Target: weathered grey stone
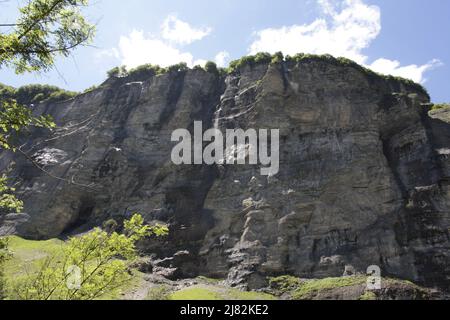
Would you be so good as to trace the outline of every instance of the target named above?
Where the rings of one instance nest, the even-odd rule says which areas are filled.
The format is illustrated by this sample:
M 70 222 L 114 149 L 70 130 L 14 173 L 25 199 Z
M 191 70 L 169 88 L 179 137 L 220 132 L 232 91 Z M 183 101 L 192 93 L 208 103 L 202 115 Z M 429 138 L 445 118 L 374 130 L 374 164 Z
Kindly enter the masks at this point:
M 72 183 L 55 179 L 41 172 L 19 155 L 0 154 L 0 169 L 8 169 L 28 214 L 28 219 L 5 219 L 2 227 L 13 224 L 17 234 L 36 239 L 55 237 L 95 226 L 110 218 L 123 219 L 135 212 L 143 213 L 147 222 L 164 222 L 170 224 L 170 236 L 165 240 L 148 240 L 141 246 L 149 253 L 155 252 L 167 265 L 156 266 L 163 273 L 176 278 L 176 272 L 228 278 L 228 283 L 240 287 L 263 287 L 268 275 L 290 274 L 306 278 L 341 276 L 352 265 L 352 272 L 364 274 L 369 265 L 379 265 L 384 274 L 412 280 L 426 285 L 446 288 L 450 287 L 450 188 L 449 183 L 450 113 L 446 111 L 428 113 L 429 96 L 414 87 L 367 75 L 355 68 L 317 61 L 273 65 L 259 64 L 248 66 L 225 78 L 199 70 L 169 73 L 136 83 L 126 78 L 111 80 L 101 88 L 63 103 L 39 106 L 39 113 L 51 114 L 60 127 L 53 133 L 38 131 L 27 142 L 25 151 L 40 161 L 52 175 L 64 178 Z M 203 121 L 203 128 L 280 129 L 280 173 L 271 177 L 260 176 L 260 166 L 187 166 L 173 166 L 170 156 L 174 144 L 170 140 L 172 131 L 181 128 L 192 130 L 194 121 Z M 173 255 L 186 249 L 188 254 Z

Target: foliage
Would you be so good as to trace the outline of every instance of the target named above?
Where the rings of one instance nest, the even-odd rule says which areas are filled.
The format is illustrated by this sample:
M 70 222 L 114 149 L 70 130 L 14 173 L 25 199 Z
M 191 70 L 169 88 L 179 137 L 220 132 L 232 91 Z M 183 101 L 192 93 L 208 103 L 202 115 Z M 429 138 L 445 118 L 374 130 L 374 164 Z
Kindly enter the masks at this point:
M 18 212 L 20 212 L 23 208 L 23 202 L 17 199 L 12 193 L 16 190 L 15 189 L 7 186 L 7 178 L 4 174 L 3 176 L 0 176 L 0 209 L 4 209 L 11 210 Z
M 277 294 L 281 295 L 285 293 L 289 293 L 295 290 L 301 286 L 302 282 L 299 278 L 291 276 L 279 276 L 281 277 L 270 278 L 269 281 L 270 288 L 274 290 Z
M 94 33 L 94 28 L 83 16 L 80 9 L 88 4 L 88 0 L 30 0 L 26 5 L 19 9 L 20 13 L 16 23 L 9 33 L 0 34 L 0 68 L 4 66 L 13 68 L 18 73 L 33 71 L 47 70 L 53 67 L 56 56 L 68 56 L 75 47 L 87 44 L 92 40 Z
M 26 128 L 32 126 L 39 127 L 54 128 L 55 125 L 50 116 L 46 116 L 34 117 L 32 114 L 32 109 L 19 104 L 14 100 L 0 100 L 0 148 L 7 149 L 15 149 L 11 143 L 11 137 L 18 133 L 23 131 Z
M 211 61 L 208 61 L 205 65 L 204 70 L 209 73 L 218 74 L 219 72 L 217 66 L 217 64 Z
M 368 301 L 377 300 L 377 296 L 374 292 L 368 291 L 367 291 L 358 299 L 364 301 Z
M 107 72 L 107 76 L 109 79 L 114 78 L 119 78 L 126 77 L 130 78 L 135 81 L 138 80 L 145 80 L 154 76 L 162 75 L 169 72 L 183 72 L 189 70 L 189 68 L 186 63 L 182 62 L 177 64 L 170 66 L 166 68 L 160 67 L 159 65 L 145 64 L 129 70 L 127 70 L 126 66 L 115 67 Z
M 409 79 L 407 79 L 390 75 L 385 75 L 377 73 L 365 67 L 360 65 L 352 60 L 344 57 L 339 57 L 337 58 L 329 54 L 320 55 L 300 53 L 292 57 L 290 55 L 285 57 L 286 62 L 302 63 L 319 62 L 324 62 L 338 66 L 353 68 L 361 72 L 370 78 L 381 78 L 387 81 L 399 83 L 405 86 L 410 87 L 429 96 L 427 90 L 421 85 Z
M 434 104 L 432 108 L 432 110 L 439 110 L 443 109 L 450 108 L 450 103 L 442 103 L 438 104 Z
M 309 280 L 302 283 L 300 287 L 294 291 L 292 295 L 294 300 L 301 300 L 308 299 L 320 292 L 333 289 L 365 284 L 367 280 L 367 277 L 361 276 L 353 276 L 351 277 L 329 278 L 314 280 Z
M 10 255 L 9 251 L 8 250 L 8 239 L 4 238 L 0 238 L 0 300 L 1 300 L 5 299 L 6 295 L 6 282 L 4 276 L 4 267 L 5 261 L 9 259 Z
M 0 99 L 13 99 L 15 96 L 15 88 L 0 83 Z
M 108 78 L 117 78 L 127 76 L 127 74 L 128 74 L 125 66 L 119 66 L 107 71 L 107 74 Z
M 240 69 L 246 66 L 254 67 L 255 66 L 262 63 L 271 64 L 277 64 L 282 62 L 299 64 L 300 63 L 324 62 L 338 66 L 348 67 L 356 69 L 370 78 L 381 78 L 389 82 L 395 83 L 399 83 L 405 86 L 410 87 L 428 96 L 428 93 L 423 86 L 411 80 L 392 76 L 379 74 L 349 59 L 342 57 L 336 58 L 328 54 L 320 55 L 300 53 L 296 55 L 283 57 L 282 53 L 278 52 L 273 55 L 262 52 L 255 55 L 246 56 L 231 62 L 227 70 L 227 74 L 239 72 Z
M 45 260 L 37 273 L 27 276 L 15 282 L 12 294 L 12 298 L 28 300 L 90 300 L 97 299 L 107 292 L 113 291 L 131 279 L 128 269 L 129 264 L 136 256 L 136 242 L 150 235 L 163 236 L 167 234 L 168 230 L 165 226 L 151 226 L 145 225 L 142 216 L 135 214 L 132 218 L 124 223 L 124 233 L 120 234 L 116 232 L 108 233 L 98 228 L 83 236 L 71 238 L 63 249 L 61 255 L 52 255 Z
M 245 56 L 240 59 L 232 61 L 229 65 L 228 72 L 231 73 L 235 72 L 244 67 L 247 66 L 253 67 L 258 64 L 269 63 L 272 61 L 272 57 L 273 56 L 268 53 L 262 52 L 263 53 L 258 53 L 255 55 Z
M 168 67 L 168 72 L 181 72 L 189 70 L 189 69 L 186 63 L 185 62 L 181 62 L 181 63 L 173 65 Z
M 153 76 L 164 74 L 167 70 L 157 65 L 147 64 L 145 64 L 137 67 L 128 71 L 128 75 L 134 79 L 146 79 Z
M 33 104 L 38 104 L 44 102 L 58 102 L 70 99 L 76 96 L 78 94 L 75 92 L 67 91 L 55 86 L 36 84 L 32 84 L 13 89 L 8 91 L 8 97 L 17 101 L 18 104 L 23 105 L 29 106 Z M 0 99 L 5 98 L 6 93 L 4 97 L 0 92 Z
M 272 57 L 271 64 L 278 64 L 283 62 L 284 60 L 284 56 L 282 52 L 279 52 L 275 53 Z
M 0 68 L 7 67 L 14 69 L 18 74 L 26 72 L 48 70 L 54 65 L 54 59 L 58 56 L 68 56 L 77 46 L 87 44 L 93 37 L 94 27 L 86 21 L 80 12 L 80 8 L 87 5 L 88 0 L 32 0 L 19 9 L 19 15 L 17 21 L 8 33 L 0 33 Z M 11 143 L 11 137 L 31 126 L 46 127 L 50 128 L 55 126 L 49 116 L 34 117 L 30 108 L 23 106 L 47 100 L 58 101 L 74 95 L 71 93 L 63 92 L 54 87 L 46 86 L 26 86 L 17 90 L 0 84 L 0 148 L 15 150 Z M 11 189 L 6 187 L 6 182 L 3 177 L 0 181 L 0 205 L 9 208 L 18 209 L 20 202 L 10 193 Z

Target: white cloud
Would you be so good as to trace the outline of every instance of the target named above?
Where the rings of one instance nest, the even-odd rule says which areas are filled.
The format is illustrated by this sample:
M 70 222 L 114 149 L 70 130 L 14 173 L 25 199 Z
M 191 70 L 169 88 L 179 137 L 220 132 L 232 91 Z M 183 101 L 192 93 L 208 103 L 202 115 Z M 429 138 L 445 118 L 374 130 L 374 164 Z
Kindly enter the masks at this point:
M 228 61 L 229 61 L 230 55 L 227 51 L 222 51 L 218 53 L 215 58 L 215 61 L 219 68 L 220 67 L 225 67 Z
M 198 29 L 191 26 L 187 23 L 178 19 L 173 15 L 169 15 L 164 21 L 162 25 L 159 34 L 146 34 L 141 30 L 134 30 L 128 35 L 120 37 L 118 49 L 114 48 L 110 50 L 109 57 L 115 57 L 121 60 L 123 65 L 132 68 L 147 63 L 156 64 L 164 67 L 183 62 L 187 63 L 191 67 L 195 65 L 203 65 L 207 62 L 201 59 L 195 60 L 192 54 L 181 49 L 180 47 L 202 39 L 211 32 L 211 28 L 204 28 Z M 102 53 L 104 57 L 108 53 Z
M 111 48 L 113 49 L 106 49 L 98 51 L 95 52 L 94 56 L 96 60 L 100 60 L 107 59 L 111 58 L 118 59 L 120 58 L 120 54 L 118 50 L 115 48 Z
M 424 78 L 424 73 L 442 65 L 442 62 L 436 59 L 434 59 L 426 64 L 421 66 L 415 65 L 415 64 L 402 67 L 399 61 L 380 58 L 373 62 L 369 67 L 373 70 L 380 73 L 393 75 L 411 79 L 416 82 L 425 83 L 427 79 Z
M 183 45 L 191 44 L 192 42 L 197 41 L 202 39 L 211 33 L 211 28 L 195 28 L 185 22 L 180 20 L 174 15 L 169 15 L 165 20 L 162 26 L 162 38 L 166 40 L 172 41 L 175 43 Z
M 132 68 L 146 63 L 157 64 L 164 67 L 182 62 L 186 62 L 191 67 L 194 59 L 192 54 L 188 52 L 184 52 L 157 38 L 150 36 L 146 37 L 143 31 L 133 30 L 129 36 L 121 36 L 119 43 L 119 50 L 123 65 Z
M 381 13 L 379 7 L 366 4 L 361 0 L 319 0 L 318 3 L 324 18 L 318 18 L 309 24 L 286 26 L 279 28 L 268 28 L 255 33 L 256 38 L 249 48 L 251 54 L 263 51 L 274 53 L 281 50 L 286 54 L 293 55 L 297 53 L 329 54 L 346 57 L 366 66 L 370 67 L 379 72 L 403 76 L 420 82 L 424 82 L 424 73 L 440 64 L 436 59 L 422 66 L 415 65 L 401 66 L 400 62 L 386 59 L 379 59 L 371 64 L 368 63 L 368 56 L 363 52 L 381 32 Z
M 344 56 L 354 60 L 359 63 L 364 63 L 368 58 L 362 54 L 362 50 L 368 47 L 371 42 L 377 37 L 381 30 L 381 17 L 379 8 L 375 6 L 370 6 L 365 4 L 360 0 L 345 0 L 342 11 L 336 13 L 334 4 L 327 0 L 321 0 L 319 3 L 326 18 L 317 19 L 310 24 L 288 26 L 277 29 L 269 28 L 256 33 L 257 39 L 250 47 L 250 52 L 253 53 L 264 51 L 274 53 L 278 51 L 282 51 L 286 54 L 295 54 L 301 52 L 320 54 L 331 53 L 337 56 Z
M 203 59 L 197 59 L 199 60 L 195 60 L 193 63 L 194 66 L 199 66 L 204 67 L 208 61 Z

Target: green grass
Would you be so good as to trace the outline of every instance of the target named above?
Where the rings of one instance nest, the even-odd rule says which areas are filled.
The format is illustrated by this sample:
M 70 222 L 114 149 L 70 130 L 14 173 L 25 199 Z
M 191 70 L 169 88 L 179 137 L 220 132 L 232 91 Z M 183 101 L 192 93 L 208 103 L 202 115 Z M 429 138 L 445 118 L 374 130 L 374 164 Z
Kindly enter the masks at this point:
M 125 299 L 125 295 L 135 289 L 138 289 L 142 284 L 144 280 L 144 274 L 133 269 L 131 278 L 119 287 L 109 292 L 107 292 L 101 296 L 98 300 L 104 301 L 119 300 Z
M 432 110 L 438 110 L 450 108 L 450 104 L 446 103 L 443 103 L 439 104 L 434 104 L 432 108 Z
M 328 278 L 316 280 L 310 280 L 306 281 L 297 289 L 293 293 L 293 300 L 300 300 L 307 299 L 316 294 L 323 291 L 339 288 L 341 288 L 364 284 L 367 280 L 367 277 L 359 276 L 353 277 Z
M 257 292 L 246 292 L 235 289 L 225 287 L 221 286 L 203 285 L 196 286 L 180 290 L 173 293 L 167 297 L 171 300 L 247 300 L 245 301 L 258 300 L 262 301 L 269 300 L 274 300 L 277 298 L 269 294 Z
M 44 241 L 38 241 L 26 240 L 16 236 L 9 237 L 9 249 L 12 254 L 12 258 L 5 263 L 5 271 L 6 279 L 12 281 L 17 277 L 26 276 L 27 274 L 38 270 L 40 263 L 50 256 L 58 256 L 65 244 L 63 241 L 55 239 Z
M 222 300 L 220 295 L 216 292 L 214 290 L 200 287 L 194 287 L 192 288 L 184 289 L 176 292 L 170 295 L 169 296 L 169 300 Z
M 295 290 L 301 286 L 302 282 L 299 278 L 291 276 L 279 276 L 281 277 L 269 278 L 269 283 L 271 288 L 275 290 L 279 295 L 281 295 L 285 293 L 289 293 Z
M 8 288 L 9 287 L 13 286 L 16 281 L 25 277 L 38 271 L 42 263 L 50 256 L 58 258 L 58 255 L 62 253 L 62 249 L 65 247 L 65 242 L 61 240 L 55 239 L 44 241 L 40 241 L 26 240 L 16 236 L 12 236 L 7 238 L 9 243 L 8 247 L 13 256 L 5 264 L 5 276 Z M 121 298 L 126 293 L 140 286 L 143 280 L 143 274 L 133 270 L 133 275 L 130 281 L 127 282 L 118 288 L 110 292 L 104 294 L 99 300 L 116 300 Z
M 361 296 L 359 300 L 366 301 L 372 301 L 377 300 L 377 297 L 375 293 L 373 292 L 368 291 L 366 292 Z
M 229 289 L 228 294 L 228 296 L 232 298 L 231 300 L 244 300 L 248 301 L 253 300 L 259 301 L 257 300 L 276 300 L 276 297 L 272 295 L 264 293 L 250 291 L 252 292 L 247 292 L 234 289 Z

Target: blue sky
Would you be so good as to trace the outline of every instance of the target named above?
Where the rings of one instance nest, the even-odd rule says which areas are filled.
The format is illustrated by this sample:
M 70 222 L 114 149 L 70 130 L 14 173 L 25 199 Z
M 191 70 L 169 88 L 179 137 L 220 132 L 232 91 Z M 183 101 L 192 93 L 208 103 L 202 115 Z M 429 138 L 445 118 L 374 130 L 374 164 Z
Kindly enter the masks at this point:
M 97 24 L 97 35 L 91 47 L 78 49 L 70 58 L 58 59 L 55 70 L 45 74 L 16 76 L 11 70 L 0 70 L 0 82 L 16 86 L 31 83 L 47 83 L 73 90 L 81 90 L 103 81 L 107 70 L 122 64 L 132 67 L 144 63 L 167 65 L 183 60 L 190 65 L 201 64 L 208 60 L 214 60 L 225 66 L 230 60 L 259 51 L 282 51 L 288 54 L 299 52 L 328 53 L 338 56 L 346 56 L 379 72 L 403 76 L 423 83 L 428 89 L 434 102 L 450 101 L 449 81 L 450 77 L 450 0 L 244 0 L 207 1 L 203 0 L 94 0 L 85 12 L 92 22 Z M 10 22 L 17 13 L 17 6 L 24 1 L 11 0 L 6 3 L 0 3 L 0 22 Z

